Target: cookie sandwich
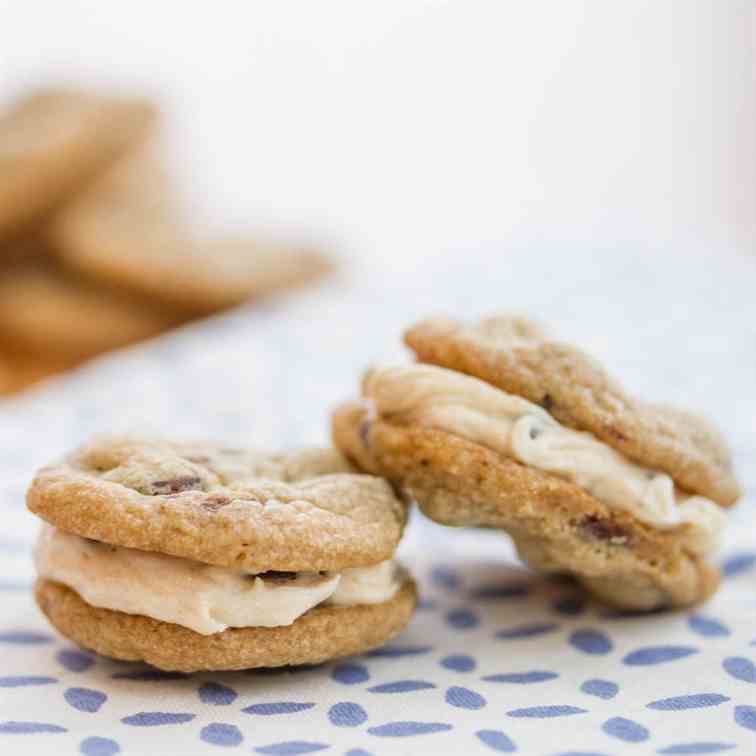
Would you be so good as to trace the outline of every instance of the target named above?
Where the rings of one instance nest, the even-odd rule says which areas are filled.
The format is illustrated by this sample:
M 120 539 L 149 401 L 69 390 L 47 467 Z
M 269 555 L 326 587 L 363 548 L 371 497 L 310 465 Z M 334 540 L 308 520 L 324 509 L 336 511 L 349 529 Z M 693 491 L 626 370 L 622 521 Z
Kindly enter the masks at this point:
M 386 477 L 414 498 L 427 516 L 444 525 L 498 527 L 511 535 L 523 560 L 538 571 L 572 574 L 600 599 L 625 609 L 641 610 L 692 605 L 707 598 L 717 587 L 720 573 L 712 563 L 726 519 L 725 509 L 740 496 L 726 444 L 716 429 L 697 415 L 633 398 L 593 359 L 574 346 L 551 339 L 539 326 L 524 319 L 501 317 L 470 325 L 446 319 L 427 320 L 409 329 L 404 339 L 420 361 L 408 366 L 373 369 L 364 376 L 361 400 L 343 405 L 334 416 L 333 435 L 336 446 L 364 470 Z
M 386 480 L 359 473 L 335 450 L 307 450 L 286 454 L 267 454 L 206 444 L 111 438 L 98 440 L 74 453 L 64 462 L 42 469 L 29 487 L 27 507 L 45 521 L 35 552 L 37 572 L 36 596 L 39 606 L 59 632 L 82 646 L 113 658 L 144 661 L 168 671 L 225 670 L 317 663 L 380 646 L 406 626 L 417 602 L 413 579 L 393 560 L 408 514 Z

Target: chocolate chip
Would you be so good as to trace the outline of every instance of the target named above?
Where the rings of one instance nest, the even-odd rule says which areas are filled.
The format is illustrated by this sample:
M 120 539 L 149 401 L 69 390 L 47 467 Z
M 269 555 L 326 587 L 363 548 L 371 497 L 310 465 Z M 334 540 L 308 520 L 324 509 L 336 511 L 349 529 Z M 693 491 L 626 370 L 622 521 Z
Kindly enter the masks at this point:
M 163 494 L 172 494 L 190 490 L 196 490 L 200 487 L 201 479 L 197 476 L 182 476 L 174 479 L 157 481 L 152 483 L 152 494 L 156 495 Z
M 212 494 L 203 499 L 201 503 L 202 508 L 214 512 L 231 503 L 231 499 L 229 497 L 219 494 Z
M 529 437 L 533 440 L 537 439 L 541 434 L 543 430 L 535 426 L 534 426 L 530 428 L 529 433 Z
M 612 541 L 618 539 L 624 541 L 628 541 L 628 535 L 625 529 L 608 519 L 602 518 L 596 515 L 588 515 L 580 521 L 579 526 L 582 531 L 594 539 L 606 541 Z
M 546 393 L 541 401 L 541 405 L 545 410 L 550 412 L 554 405 L 554 401 L 550 394 Z
M 273 571 L 269 571 L 247 576 L 251 579 L 254 579 L 258 577 L 265 581 L 278 582 L 290 582 L 296 580 L 297 576 L 297 572 Z
M 627 437 L 620 430 L 613 426 L 608 426 L 607 429 L 608 434 L 614 438 L 620 441 L 626 441 Z

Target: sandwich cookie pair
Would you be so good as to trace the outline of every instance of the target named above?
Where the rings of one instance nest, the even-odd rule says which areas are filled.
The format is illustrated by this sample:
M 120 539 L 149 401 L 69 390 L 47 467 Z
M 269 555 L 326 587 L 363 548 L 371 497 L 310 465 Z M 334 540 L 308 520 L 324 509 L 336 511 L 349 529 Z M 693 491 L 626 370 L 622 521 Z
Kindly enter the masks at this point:
M 423 322 L 408 330 L 405 339 L 420 363 L 369 371 L 363 380 L 361 400 L 341 406 L 333 418 L 334 444 L 362 469 L 383 476 L 406 491 L 430 518 L 445 525 L 498 527 L 510 533 L 523 560 L 538 571 L 571 573 L 599 598 L 624 609 L 642 610 L 692 605 L 714 593 L 720 576 L 711 561 L 726 521 L 725 510 L 740 496 L 725 442 L 707 421 L 681 410 L 646 403 L 632 397 L 593 359 L 573 346 L 550 339 L 536 324 L 517 318 L 491 318 L 472 326 L 440 318 Z
M 227 670 L 315 663 L 363 651 L 383 644 L 407 625 L 417 601 L 414 581 L 393 559 L 408 513 L 385 480 L 358 472 L 335 450 L 311 450 L 273 455 L 209 445 L 105 438 L 81 449 L 64 462 L 39 471 L 28 492 L 28 508 L 45 521 L 35 554 L 38 577 L 35 594 L 40 608 L 61 633 L 82 646 L 117 659 L 142 660 L 168 671 Z

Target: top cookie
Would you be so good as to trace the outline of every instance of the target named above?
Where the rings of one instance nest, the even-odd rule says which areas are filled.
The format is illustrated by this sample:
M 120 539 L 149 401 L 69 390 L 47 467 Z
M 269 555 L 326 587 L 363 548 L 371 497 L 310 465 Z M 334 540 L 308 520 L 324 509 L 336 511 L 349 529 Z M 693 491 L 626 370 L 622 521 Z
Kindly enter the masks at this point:
M 72 90 L 44 90 L 19 100 L 0 119 L 0 239 L 8 238 L 52 209 L 148 134 L 156 118 L 155 107 L 146 100 L 105 97 Z
M 254 571 L 327 571 L 372 565 L 394 556 L 406 519 L 406 507 L 395 496 L 386 480 L 358 473 L 336 450 L 307 450 L 286 454 L 265 454 L 203 443 L 179 443 L 107 437 L 82 448 L 64 462 L 40 470 L 28 491 L 28 509 L 64 531 L 110 544 L 164 553 L 211 564 Z
M 573 429 L 587 431 L 629 458 L 647 467 L 665 472 L 684 490 L 705 496 L 724 506 L 732 505 L 741 493 L 732 469 L 728 448 L 718 431 L 702 418 L 677 409 L 646 403 L 629 396 L 598 362 L 574 346 L 550 339 L 539 326 L 523 318 L 493 317 L 471 326 L 446 318 L 429 319 L 409 328 L 404 339 L 420 361 L 462 372 L 478 378 L 509 393 L 518 395 L 543 407 L 559 422 Z

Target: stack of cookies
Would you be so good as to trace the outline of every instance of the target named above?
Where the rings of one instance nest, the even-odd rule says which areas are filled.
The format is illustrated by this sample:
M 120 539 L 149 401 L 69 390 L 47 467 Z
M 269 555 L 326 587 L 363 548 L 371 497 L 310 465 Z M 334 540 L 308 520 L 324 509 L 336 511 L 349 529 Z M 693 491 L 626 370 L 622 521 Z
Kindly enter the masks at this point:
M 537 572 L 571 575 L 599 599 L 624 610 L 645 611 L 694 605 L 708 598 L 718 587 L 719 573 L 712 560 L 726 522 L 726 510 L 740 495 L 725 442 L 709 423 L 691 413 L 634 399 L 592 359 L 575 347 L 552 339 L 538 326 L 522 318 L 496 317 L 471 325 L 444 319 L 427 320 L 408 330 L 406 339 L 419 361 L 410 365 L 372 369 L 364 376 L 361 398 L 339 407 L 333 419 L 334 448 L 273 455 L 208 444 L 126 438 L 100 439 L 38 473 L 28 492 L 28 508 L 46 521 L 36 549 L 38 605 L 60 632 L 83 646 L 114 658 L 146 661 L 167 670 L 215 670 L 311 663 L 363 651 L 386 642 L 408 623 L 416 603 L 415 583 L 393 559 L 407 519 L 407 504 L 414 500 L 430 519 L 443 525 L 501 529 L 511 536 L 523 560 Z
M 149 100 L 68 90 L 45 90 L 28 95 L 13 103 L 0 118 L 0 394 L 12 392 L 97 354 L 150 337 L 195 318 L 313 280 L 329 270 L 330 263 L 316 251 L 243 238 L 202 238 L 189 228 L 154 146 L 159 112 Z

